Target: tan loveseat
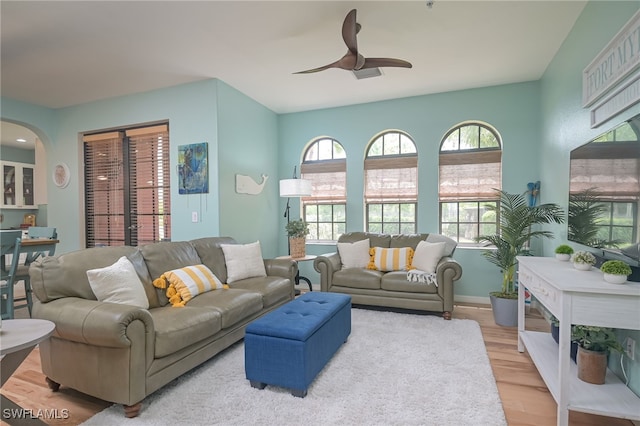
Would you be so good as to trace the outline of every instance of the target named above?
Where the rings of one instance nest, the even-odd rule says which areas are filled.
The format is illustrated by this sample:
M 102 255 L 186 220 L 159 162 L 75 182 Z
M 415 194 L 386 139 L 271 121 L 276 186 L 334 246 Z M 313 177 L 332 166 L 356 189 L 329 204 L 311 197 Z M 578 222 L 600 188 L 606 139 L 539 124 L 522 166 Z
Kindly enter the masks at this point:
M 445 242 L 444 255 L 438 263 L 435 271 L 437 284 L 408 281 L 406 271 L 383 272 L 364 268 L 344 268 L 338 251 L 317 257 L 314 262 L 314 269 L 321 274 L 321 291 L 344 293 L 351 295 L 353 304 L 358 304 L 434 312 L 442 312 L 445 319 L 450 319 L 454 301 L 454 282 L 462 276 L 462 266 L 452 258 L 457 244 L 454 240 L 439 234 L 427 234 L 395 235 L 358 232 L 352 232 L 341 235 L 337 243 L 350 243 L 370 239 L 370 247 L 397 248 L 410 247 L 414 250 L 420 241 L 424 240 L 432 243 Z
M 213 290 L 194 297 L 183 307 L 172 307 L 163 291 L 154 287 L 152 281 L 168 270 L 204 263 L 224 284 L 227 280 L 227 269 L 221 244 L 235 244 L 234 240 L 227 237 L 212 237 L 183 242 L 161 242 L 138 247 L 115 247 L 91 248 L 39 260 L 30 267 L 30 275 L 36 298 L 32 317 L 54 321 L 56 328 L 51 338 L 40 344 L 42 367 L 51 388 L 56 390 L 60 384 L 104 400 L 124 404 L 127 417 L 137 416 L 145 397 L 243 338 L 247 323 L 293 299 L 294 295 L 294 279 L 298 268 L 294 261 L 275 259 L 264 260 L 267 276 L 249 278 L 233 282 L 228 289 Z M 111 265 L 125 255 L 134 266 L 149 301 L 149 310 L 123 304 L 99 302 L 90 287 L 86 271 Z

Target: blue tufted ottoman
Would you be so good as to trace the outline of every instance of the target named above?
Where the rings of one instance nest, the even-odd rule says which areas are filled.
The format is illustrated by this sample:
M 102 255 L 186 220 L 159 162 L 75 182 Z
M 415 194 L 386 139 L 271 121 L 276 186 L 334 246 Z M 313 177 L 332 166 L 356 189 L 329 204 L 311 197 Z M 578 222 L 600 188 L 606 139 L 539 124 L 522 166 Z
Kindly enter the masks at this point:
M 351 330 L 351 296 L 343 294 L 322 292 L 309 292 L 254 321 L 247 326 L 245 336 L 245 373 L 252 387 L 263 389 L 267 384 L 291 389 L 293 396 L 306 397 L 308 387 L 337 350 L 347 339 Z

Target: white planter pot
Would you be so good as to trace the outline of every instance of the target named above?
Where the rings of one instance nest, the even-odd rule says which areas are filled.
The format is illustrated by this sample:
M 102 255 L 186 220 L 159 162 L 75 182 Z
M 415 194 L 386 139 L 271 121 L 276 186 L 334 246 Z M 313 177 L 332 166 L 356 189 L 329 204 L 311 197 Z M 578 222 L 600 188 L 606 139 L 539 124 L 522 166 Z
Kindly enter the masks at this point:
M 612 274 L 604 273 L 604 280 L 609 283 L 616 284 L 622 284 L 626 283 L 627 279 L 627 275 L 616 275 Z
M 570 259 L 570 255 L 568 254 L 555 254 L 556 259 L 557 259 L 561 261 L 569 261 Z
M 573 265 L 575 269 L 577 269 L 583 271 L 587 271 L 591 269 L 592 267 L 592 265 L 587 263 L 574 263 Z

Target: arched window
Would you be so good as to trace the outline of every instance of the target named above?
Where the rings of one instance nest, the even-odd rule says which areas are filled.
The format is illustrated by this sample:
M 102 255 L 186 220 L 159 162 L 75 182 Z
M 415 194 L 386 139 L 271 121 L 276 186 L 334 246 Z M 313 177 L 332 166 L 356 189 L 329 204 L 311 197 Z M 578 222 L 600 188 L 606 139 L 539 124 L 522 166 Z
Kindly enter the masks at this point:
M 382 132 L 370 143 L 366 153 L 364 165 L 364 174 L 366 218 L 366 227 L 368 232 L 395 234 L 404 233 L 415 233 L 417 228 L 417 151 L 415 143 L 409 135 L 400 131 L 395 130 Z
M 309 240 L 334 241 L 346 231 L 346 154 L 342 145 L 335 139 L 324 137 L 313 141 L 305 151 L 301 168 L 301 177 L 312 181 L 312 196 L 302 198 L 303 210 L 303 217 L 309 225 L 310 232 Z
M 495 234 L 498 220 L 494 212 L 486 210 L 488 205 L 497 206 L 500 198 L 494 189 L 501 189 L 501 160 L 502 144 L 498 132 L 488 124 L 477 122 L 463 122 L 447 132 L 441 143 L 439 157 L 439 191 L 440 213 L 440 233 L 450 237 L 461 243 L 475 243 L 478 235 Z

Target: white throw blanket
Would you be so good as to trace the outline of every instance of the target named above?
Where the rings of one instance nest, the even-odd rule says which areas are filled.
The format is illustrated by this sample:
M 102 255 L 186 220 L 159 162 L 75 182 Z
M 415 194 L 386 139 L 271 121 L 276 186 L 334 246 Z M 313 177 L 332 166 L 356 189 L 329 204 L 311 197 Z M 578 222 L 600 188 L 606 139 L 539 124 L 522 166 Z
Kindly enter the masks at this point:
M 434 284 L 437 288 L 436 274 L 416 269 L 412 269 L 407 272 L 407 280 L 413 282 L 423 283 L 430 284 Z

